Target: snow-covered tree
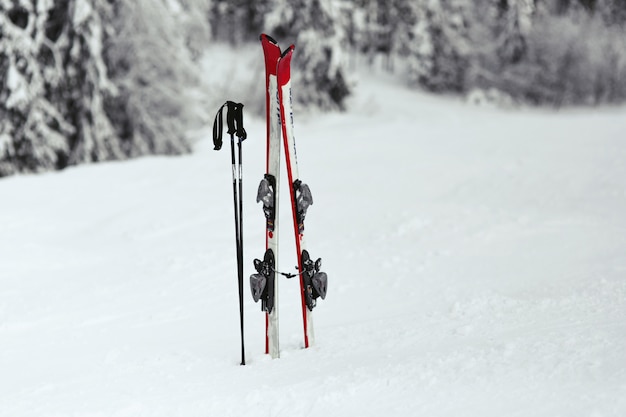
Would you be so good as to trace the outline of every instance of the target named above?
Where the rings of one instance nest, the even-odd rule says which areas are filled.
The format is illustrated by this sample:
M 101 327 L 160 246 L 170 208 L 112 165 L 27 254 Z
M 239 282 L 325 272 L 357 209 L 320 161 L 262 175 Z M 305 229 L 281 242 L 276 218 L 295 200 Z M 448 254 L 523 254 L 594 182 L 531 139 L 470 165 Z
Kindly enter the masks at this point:
M 219 40 L 225 40 L 235 44 L 258 39 L 259 34 L 263 31 L 263 16 L 269 11 L 270 5 L 270 0 L 213 0 L 209 17 L 214 36 Z
M 108 12 L 106 4 L 94 5 L 86 0 L 42 1 L 35 2 L 24 0 L 16 1 L 0 0 L 0 65 L 3 76 L 0 85 L 0 116 L 2 127 L 0 146 L 0 176 L 22 171 L 36 171 L 62 168 L 85 159 L 100 160 L 119 156 L 119 150 L 114 143 L 114 132 L 106 117 L 101 92 L 115 90 L 106 75 L 106 68 L 101 55 L 105 30 L 103 18 Z
M 519 63 L 522 59 L 526 51 L 526 36 L 530 29 L 530 17 L 534 9 L 531 0 L 493 0 L 492 8 L 495 10 L 494 16 L 495 26 L 494 35 L 497 44 L 496 53 L 502 66 Z
M 377 57 L 383 57 L 383 64 L 386 69 L 391 70 L 392 66 L 392 55 L 393 43 L 392 34 L 396 25 L 394 18 L 395 4 L 397 0 L 355 0 L 355 8 L 360 13 L 354 17 L 360 19 L 358 23 L 358 40 L 357 49 L 368 58 L 369 65 L 372 65 Z
M 467 79 L 468 89 L 495 89 L 509 93 L 507 84 L 509 80 L 503 82 L 503 75 L 511 68 L 523 63 L 526 57 L 527 49 L 527 38 L 532 28 L 532 22 L 535 11 L 534 0 L 476 0 L 468 11 L 469 28 L 470 56 L 470 62 Z
M 185 110 L 189 105 L 185 97 L 185 88 L 191 81 L 193 50 L 198 48 L 203 32 L 199 28 L 206 27 L 206 23 L 194 18 L 206 2 L 197 0 L 0 0 L 0 176 L 21 172 L 34 172 L 61 168 L 79 163 L 119 159 L 147 153 L 178 153 L 188 151 L 189 147 L 183 135 L 185 124 Z M 192 35 L 185 27 L 195 28 Z
M 283 43 L 293 43 L 297 46 L 292 63 L 299 70 L 292 73 L 298 84 L 298 88 L 294 90 L 294 100 L 308 106 L 315 106 L 322 109 L 343 109 L 345 105 L 344 101 L 351 92 L 351 86 L 347 69 L 347 60 L 344 53 L 348 48 L 346 31 L 341 22 L 338 6 L 334 0 L 273 0 L 272 11 L 265 16 L 265 29 Z
M 466 8 L 466 4 L 459 0 L 444 0 L 438 1 L 424 0 L 416 3 L 416 21 L 413 27 L 411 36 L 409 78 L 412 82 L 435 92 L 463 92 L 466 87 L 465 79 L 468 68 L 468 56 L 469 52 Z
M 626 24 L 626 1 L 622 0 L 594 0 L 591 6 L 594 12 L 600 14 L 605 22 L 610 25 L 618 26 L 622 26 Z
M 114 123 L 119 140 L 125 144 L 125 151 L 130 156 L 152 153 L 161 154 L 176 154 L 189 151 L 189 145 L 183 135 L 191 116 L 189 88 L 197 82 L 198 73 L 193 58 L 202 51 L 202 45 L 210 37 L 206 20 L 206 11 L 200 1 L 180 3 L 174 0 L 119 0 L 114 3 L 112 25 L 115 35 L 110 38 L 105 55 L 111 79 L 116 87 L 116 94 L 107 96 L 107 114 Z
M 426 85 L 434 70 L 436 53 L 431 25 L 431 18 L 432 12 L 427 1 L 417 1 L 414 6 L 414 10 L 415 20 L 411 27 L 408 29 L 406 47 L 408 51 L 408 74 L 409 84 L 417 86 Z
M 569 2 L 567 8 L 559 1 L 538 4 L 536 15 L 533 19 L 532 29 L 526 37 L 527 49 L 524 59 L 516 65 L 504 69 L 495 83 L 502 89 L 507 89 L 509 94 L 537 104 L 549 104 L 558 106 L 584 104 L 596 104 L 604 102 L 616 102 L 626 99 L 626 54 L 624 27 L 608 27 L 601 14 L 589 3 Z

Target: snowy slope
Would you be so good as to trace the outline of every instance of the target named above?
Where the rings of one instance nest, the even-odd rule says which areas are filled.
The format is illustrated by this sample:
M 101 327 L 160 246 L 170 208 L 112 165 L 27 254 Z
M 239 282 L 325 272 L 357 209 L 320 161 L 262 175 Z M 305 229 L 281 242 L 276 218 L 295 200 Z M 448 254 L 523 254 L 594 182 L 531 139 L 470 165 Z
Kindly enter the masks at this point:
M 105 416 L 127 417 L 217 416 L 626 416 L 626 148 L 623 143 L 626 121 L 624 109 L 579 110 L 550 114 L 533 111 L 500 112 L 406 91 L 389 79 L 366 76 L 348 114 L 295 117 L 301 178 L 310 185 L 315 201 L 307 216 L 307 238 L 313 257 L 321 256 L 329 276 L 329 296 L 315 309 L 316 347 L 303 351 L 297 281 L 280 281 L 282 359 L 271 361 L 263 352 L 264 315 L 246 292 L 247 367 L 238 366 L 239 341 L 229 149 L 214 153 L 206 129 L 194 155 L 177 158 L 150 158 L 75 168 L 62 172 L 0 180 L 0 417 Z M 252 259 L 263 254 L 263 214 L 253 199 L 263 171 L 264 125 L 248 116 L 244 158 L 246 277 L 252 272 Z M 296 264 L 286 205 L 280 269 L 289 270 Z

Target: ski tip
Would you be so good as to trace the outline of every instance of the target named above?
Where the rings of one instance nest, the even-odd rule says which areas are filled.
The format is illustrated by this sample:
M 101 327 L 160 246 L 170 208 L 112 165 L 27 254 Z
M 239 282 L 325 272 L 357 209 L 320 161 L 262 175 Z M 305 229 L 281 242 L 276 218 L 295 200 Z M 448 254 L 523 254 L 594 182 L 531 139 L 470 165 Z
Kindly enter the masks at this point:
M 281 59 L 288 55 L 288 54 L 292 53 L 295 48 L 295 45 L 291 44 L 286 50 L 284 50 L 281 56 Z
M 276 41 L 273 38 L 266 34 L 262 33 L 260 36 L 261 45 L 263 50 L 265 62 L 266 74 L 266 83 L 268 80 L 270 75 L 276 75 L 277 71 L 277 62 L 280 60 L 281 52 L 280 48 Z
M 290 80 L 290 69 L 291 63 L 292 53 L 295 47 L 292 43 L 282 54 L 278 62 L 277 68 L 278 84 L 279 86 L 283 86 L 287 84 Z
M 263 33 L 259 35 L 259 40 L 262 41 L 266 40 L 273 44 L 277 45 L 278 43 L 275 39 L 268 35 L 264 33 Z

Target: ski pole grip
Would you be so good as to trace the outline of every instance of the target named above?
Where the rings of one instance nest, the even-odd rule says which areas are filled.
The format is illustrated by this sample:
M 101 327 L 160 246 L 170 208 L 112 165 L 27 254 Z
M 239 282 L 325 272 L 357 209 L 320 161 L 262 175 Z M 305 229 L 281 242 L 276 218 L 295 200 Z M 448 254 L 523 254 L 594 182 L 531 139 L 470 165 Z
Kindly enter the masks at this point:
M 237 130 L 236 127 L 236 115 L 238 104 L 232 101 L 226 101 L 227 109 L 227 129 L 228 127 L 227 133 L 231 135 L 235 134 Z
M 243 103 L 237 103 L 235 107 L 235 111 L 234 115 L 236 127 L 236 135 L 242 140 L 247 139 L 247 134 L 243 126 Z
M 214 150 L 220 150 L 223 143 L 222 137 L 223 133 L 223 110 L 225 106 L 227 109 L 227 113 L 226 117 L 227 121 L 227 133 L 231 135 L 231 139 L 234 134 L 242 140 L 246 139 L 247 134 L 243 126 L 243 104 L 230 101 L 226 101 L 219 109 L 216 115 L 213 126 L 213 134 Z

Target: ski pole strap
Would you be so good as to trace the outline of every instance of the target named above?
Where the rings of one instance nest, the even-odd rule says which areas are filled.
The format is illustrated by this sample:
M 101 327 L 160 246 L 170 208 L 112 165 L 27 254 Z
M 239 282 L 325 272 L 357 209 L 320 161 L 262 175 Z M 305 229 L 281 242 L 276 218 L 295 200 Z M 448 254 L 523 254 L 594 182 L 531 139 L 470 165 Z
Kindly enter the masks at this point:
M 227 107 L 227 133 L 231 135 L 231 136 L 236 135 L 239 139 L 244 140 L 248 137 L 243 125 L 243 103 L 236 103 L 232 101 L 226 101 L 218 110 L 214 120 L 213 129 L 213 136 L 214 150 L 220 150 L 223 143 L 223 111 L 224 107 Z
M 213 129 L 213 136 L 214 150 L 220 150 L 222 146 L 223 121 L 222 114 L 224 106 L 223 104 L 218 110 L 214 120 Z

